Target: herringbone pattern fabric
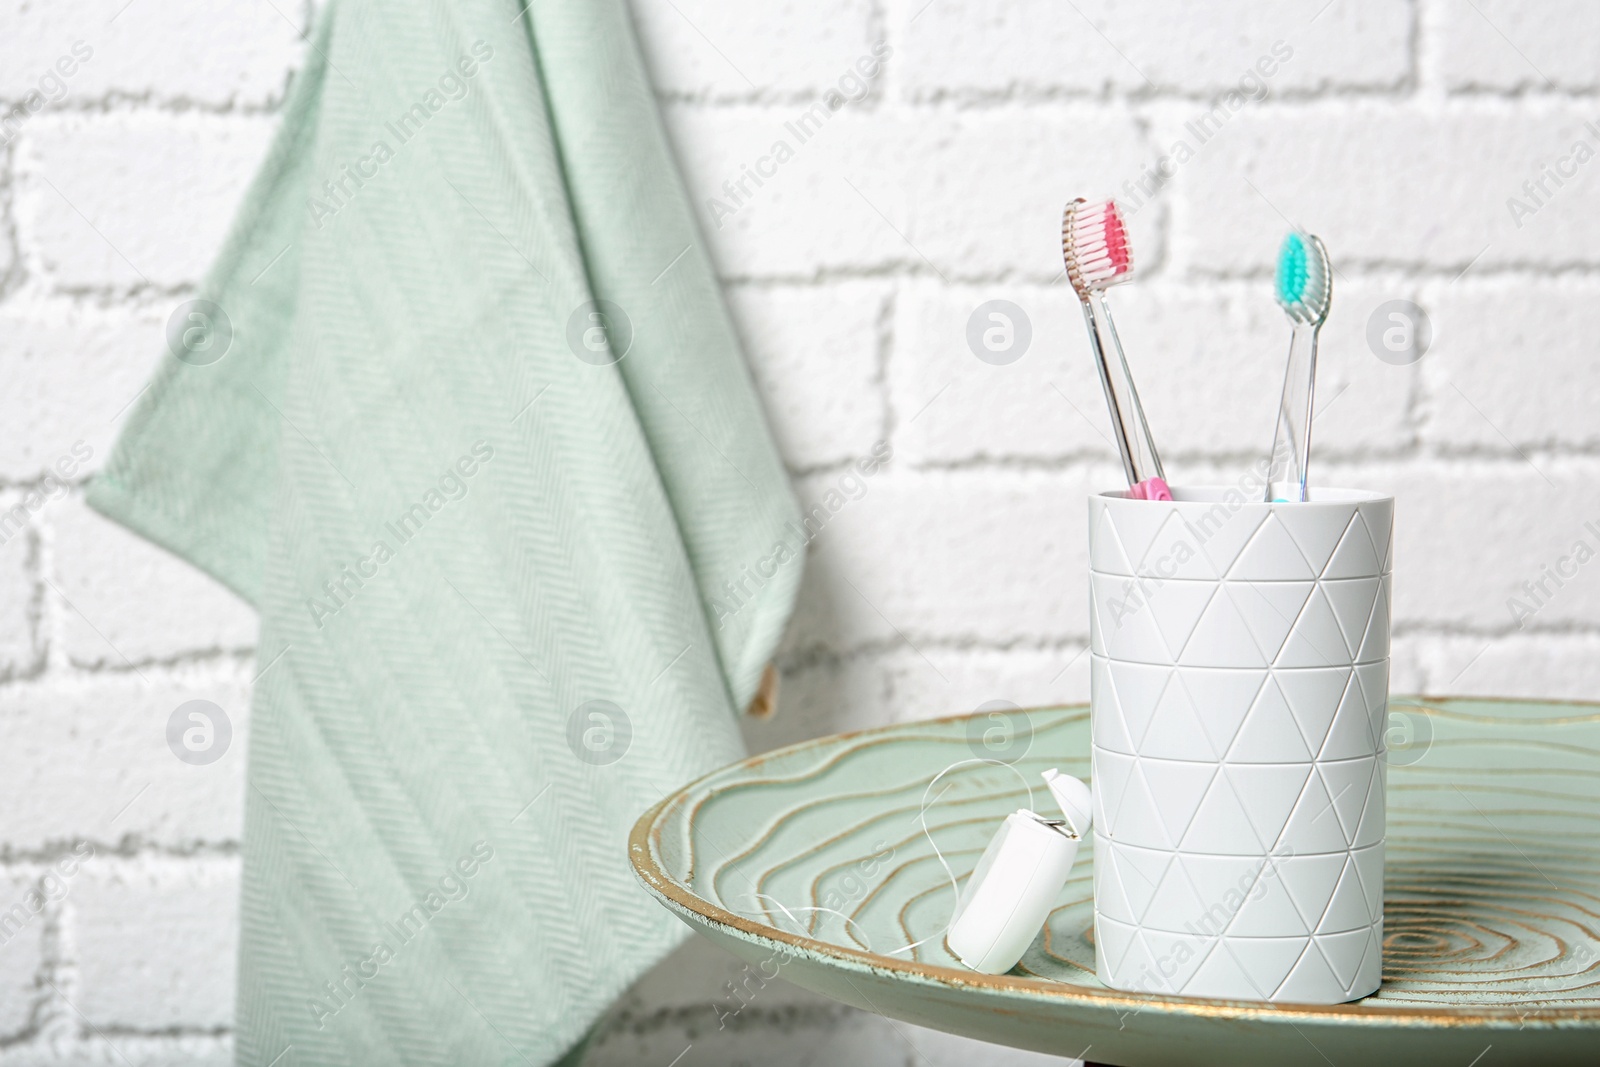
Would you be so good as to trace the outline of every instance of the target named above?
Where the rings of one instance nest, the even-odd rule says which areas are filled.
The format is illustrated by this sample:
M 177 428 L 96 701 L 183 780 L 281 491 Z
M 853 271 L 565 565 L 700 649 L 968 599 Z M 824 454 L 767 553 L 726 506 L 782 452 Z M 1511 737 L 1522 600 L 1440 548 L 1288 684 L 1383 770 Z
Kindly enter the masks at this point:
M 220 362 L 166 361 L 90 495 L 94 506 L 213 573 L 258 606 L 262 622 L 249 758 L 237 1047 L 241 1064 L 546 1064 L 567 1051 L 622 989 L 681 938 L 679 926 L 632 883 L 624 836 L 636 815 L 671 788 L 741 754 L 733 710 L 751 697 L 791 606 L 801 564 L 786 551 L 772 576 L 760 575 L 795 508 L 669 155 L 621 0 L 539 3 L 336 0 L 326 9 L 275 146 L 204 289 L 233 323 L 233 344 Z M 623 310 L 598 335 L 583 305 L 594 299 Z

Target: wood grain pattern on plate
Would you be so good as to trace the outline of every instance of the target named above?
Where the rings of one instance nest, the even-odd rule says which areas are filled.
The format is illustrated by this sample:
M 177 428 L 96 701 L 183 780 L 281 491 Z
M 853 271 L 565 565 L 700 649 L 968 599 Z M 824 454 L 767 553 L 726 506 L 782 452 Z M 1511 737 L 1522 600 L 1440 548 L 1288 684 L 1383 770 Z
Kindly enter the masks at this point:
M 1088 709 L 1079 706 L 963 716 L 829 737 L 766 753 L 714 773 L 663 800 L 640 819 L 629 842 L 633 866 L 646 887 L 690 926 L 769 973 L 869 1011 L 981 1039 L 1129 1067 L 1170 1064 L 1277 1065 L 1294 1056 L 1337 1065 L 1375 1057 L 1416 1067 L 1465 1067 L 1488 1049 L 1484 1063 L 1600 1063 L 1600 706 L 1527 701 L 1394 698 L 1391 707 L 1384 981 L 1378 994 L 1350 1004 L 1322 1007 L 1133 995 L 1107 990 L 1094 978 L 1092 847 L 1086 847 L 1046 927 L 1014 971 L 997 977 L 972 973 L 953 958 L 942 942 L 957 890 L 1003 815 L 1022 806 L 1051 811 L 1039 772 L 1050 767 L 1088 776 Z M 1006 753 L 1009 764 L 977 761 L 994 750 Z

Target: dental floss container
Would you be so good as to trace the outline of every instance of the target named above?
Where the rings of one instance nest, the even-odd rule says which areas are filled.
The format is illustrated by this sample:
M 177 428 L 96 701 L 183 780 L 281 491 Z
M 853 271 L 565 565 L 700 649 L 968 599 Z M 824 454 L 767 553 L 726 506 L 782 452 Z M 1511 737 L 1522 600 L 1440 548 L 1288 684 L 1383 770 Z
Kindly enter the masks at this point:
M 1007 816 L 989 844 L 960 894 L 946 940 L 948 948 L 967 966 L 980 973 L 999 974 L 1010 970 L 1037 936 L 1069 876 L 1082 839 L 1089 831 L 1092 818 L 1091 790 L 1083 781 L 1051 768 L 1042 775 L 1064 818 L 1051 820 L 1024 808 Z

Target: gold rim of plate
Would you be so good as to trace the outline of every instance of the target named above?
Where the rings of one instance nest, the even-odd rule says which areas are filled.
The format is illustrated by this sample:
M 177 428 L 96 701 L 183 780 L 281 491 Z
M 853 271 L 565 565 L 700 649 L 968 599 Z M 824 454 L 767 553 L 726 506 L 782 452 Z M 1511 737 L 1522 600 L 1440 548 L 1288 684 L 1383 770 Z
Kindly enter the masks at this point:
M 1471 1004 L 1456 1008 L 1390 1005 L 1371 997 L 1339 1005 L 1278 1004 L 1128 993 L 1013 974 L 990 975 L 929 963 L 909 961 L 793 933 L 725 909 L 668 874 L 660 862 L 661 835 L 669 818 L 716 778 L 735 778 L 743 786 L 782 782 L 782 778 L 736 777 L 762 768 L 764 764 L 814 749 L 838 747 L 884 735 L 882 742 L 893 743 L 897 734 L 972 718 L 973 712 L 838 733 L 803 741 L 751 756 L 700 777 L 655 804 L 638 819 L 629 835 L 630 860 L 637 876 L 664 904 L 691 922 L 722 929 L 743 940 L 777 943 L 853 970 L 893 973 L 955 989 L 1079 1004 L 1083 1007 L 1230 1018 L 1381 1023 L 1390 1020 L 1403 1025 L 1449 1028 L 1502 1024 L 1511 1019 L 1540 1028 L 1600 1022 L 1600 1001 L 1581 1007 L 1539 1007 L 1531 1019 L 1528 1010 L 1514 1005 Z M 1600 703 L 1511 697 L 1446 697 L 1423 695 L 1390 698 L 1392 704 L 1434 715 L 1492 723 L 1521 723 L 1521 719 L 1462 715 L 1441 704 L 1503 704 L 1588 710 L 1586 714 L 1540 720 L 1545 726 L 1600 722 Z M 1021 708 L 1009 714 L 1089 712 L 1086 702 Z

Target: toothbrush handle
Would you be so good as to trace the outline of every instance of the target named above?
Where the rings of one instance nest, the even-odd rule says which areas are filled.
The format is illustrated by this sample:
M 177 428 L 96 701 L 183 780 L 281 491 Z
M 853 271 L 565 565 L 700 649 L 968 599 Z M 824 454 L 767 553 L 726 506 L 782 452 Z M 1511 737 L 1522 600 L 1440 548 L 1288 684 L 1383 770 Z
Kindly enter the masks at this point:
M 1298 323 L 1294 325 L 1269 471 L 1266 502 L 1277 500 L 1299 502 L 1306 500 L 1318 334 L 1317 326 Z
M 1150 434 L 1138 395 L 1111 317 L 1109 306 L 1102 294 L 1096 294 L 1099 307 L 1098 314 L 1088 301 L 1081 303 L 1126 477 L 1141 499 L 1170 499 L 1159 457 Z

